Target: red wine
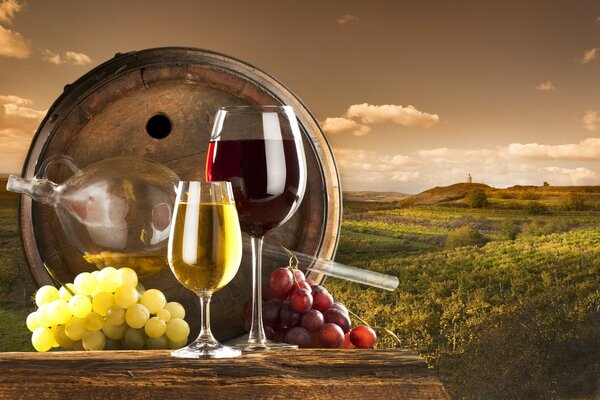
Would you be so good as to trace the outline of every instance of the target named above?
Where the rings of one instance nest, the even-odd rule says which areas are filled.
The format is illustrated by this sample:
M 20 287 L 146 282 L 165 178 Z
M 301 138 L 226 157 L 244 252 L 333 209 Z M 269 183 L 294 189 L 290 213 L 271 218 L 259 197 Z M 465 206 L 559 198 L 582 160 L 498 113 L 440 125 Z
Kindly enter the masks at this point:
M 286 140 L 271 140 L 251 139 L 253 140 L 210 141 L 208 150 L 206 166 L 206 181 L 231 181 L 242 231 L 254 237 L 261 237 L 287 220 L 293 214 L 303 197 L 306 180 L 306 169 L 303 153 L 297 151 L 301 144 L 292 139 Z

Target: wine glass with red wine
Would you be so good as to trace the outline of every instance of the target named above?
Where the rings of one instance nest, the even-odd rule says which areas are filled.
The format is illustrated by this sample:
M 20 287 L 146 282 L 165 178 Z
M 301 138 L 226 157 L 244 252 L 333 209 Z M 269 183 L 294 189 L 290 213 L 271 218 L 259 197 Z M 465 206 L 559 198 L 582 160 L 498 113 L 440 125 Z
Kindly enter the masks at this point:
M 252 305 L 252 324 L 247 342 L 237 346 L 243 350 L 294 349 L 298 346 L 268 341 L 266 337 L 262 317 L 261 271 L 263 238 L 270 231 L 280 226 L 292 217 L 301 203 L 306 188 L 306 163 L 301 134 L 295 114 L 290 106 L 236 106 L 222 108 L 217 112 L 209 145 L 206 166 L 206 181 L 228 181 L 232 184 L 236 206 L 239 215 L 241 230 L 251 237 L 253 278 Z

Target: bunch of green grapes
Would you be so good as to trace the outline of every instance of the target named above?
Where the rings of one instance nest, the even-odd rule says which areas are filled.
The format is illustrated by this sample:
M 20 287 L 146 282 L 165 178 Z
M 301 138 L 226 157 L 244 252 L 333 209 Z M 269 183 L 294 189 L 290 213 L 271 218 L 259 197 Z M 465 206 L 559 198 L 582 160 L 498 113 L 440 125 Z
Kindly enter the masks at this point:
M 153 289 L 146 290 L 138 281 L 137 273 L 129 268 L 117 269 L 108 267 L 99 271 L 80 273 L 74 280 L 59 289 L 49 285 L 43 286 L 36 292 L 35 299 L 38 309 L 27 316 L 26 323 L 28 328 L 32 333 L 32 345 L 38 352 L 45 352 L 55 347 L 77 350 L 158 349 L 177 349 L 183 347 L 187 342 L 190 331 L 189 326 L 185 320 L 185 308 L 178 302 L 168 302 L 161 290 Z

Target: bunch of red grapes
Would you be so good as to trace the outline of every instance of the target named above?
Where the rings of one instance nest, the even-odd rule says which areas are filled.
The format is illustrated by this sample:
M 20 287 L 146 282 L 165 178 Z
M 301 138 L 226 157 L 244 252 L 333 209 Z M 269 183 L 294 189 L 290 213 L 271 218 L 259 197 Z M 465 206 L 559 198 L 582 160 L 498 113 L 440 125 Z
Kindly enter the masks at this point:
M 336 302 L 326 288 L 309 279 L 297 268 L 281 267 L 273 271 L 270 277 L 269 284 L 263 291 L 263 321 L 267 338 L 279 342 L 284 342 L 296 345 L 302 348 L 368 348 L 373 346 L 377 339 L 376 334 L 373 329 L 366 325 L 359 325 L 351 329 L 352 325 L 348 310 L 343 304 Z M 250 330 L 251 314 L 250 302 L 246 308 L 246 329 Z

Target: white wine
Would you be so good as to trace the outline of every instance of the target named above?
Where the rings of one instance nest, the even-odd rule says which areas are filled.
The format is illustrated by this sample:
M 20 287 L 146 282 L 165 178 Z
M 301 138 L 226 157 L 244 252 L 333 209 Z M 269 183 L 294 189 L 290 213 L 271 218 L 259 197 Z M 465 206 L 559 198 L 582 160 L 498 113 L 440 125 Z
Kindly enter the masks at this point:
M 198 294 L 205 292 L 215 292 L 229 283 L 237 273 L 242 255 L 242 248 L 240 228 L 236 209 L 234 203 L 225 202 L 221 203 L 182 202 L 177 203 L 176 217 L 172 228 L 168 254 L 170 267 L 178 280 L 186 287 Z

